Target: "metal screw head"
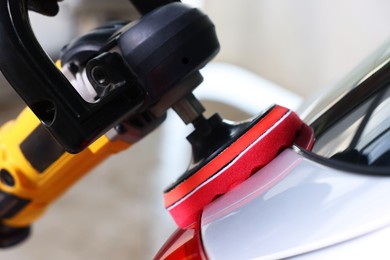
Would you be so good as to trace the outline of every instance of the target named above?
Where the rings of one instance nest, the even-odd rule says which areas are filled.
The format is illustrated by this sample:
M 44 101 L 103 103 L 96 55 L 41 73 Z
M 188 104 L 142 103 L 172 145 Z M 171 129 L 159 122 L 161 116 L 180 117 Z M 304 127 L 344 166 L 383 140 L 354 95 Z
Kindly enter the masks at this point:
M 92 79 L 101 87 L 106 87 L 110 84 L 109 75 L 104 68 L 100 66 L 95 66 L 97 67 L 92 68 L 91 73 Z
M 122 134 L 126 133 L 126 128 L 123 124 L 119 124 L 115 126 L 115 130 L 116 130 L 118 134 Z

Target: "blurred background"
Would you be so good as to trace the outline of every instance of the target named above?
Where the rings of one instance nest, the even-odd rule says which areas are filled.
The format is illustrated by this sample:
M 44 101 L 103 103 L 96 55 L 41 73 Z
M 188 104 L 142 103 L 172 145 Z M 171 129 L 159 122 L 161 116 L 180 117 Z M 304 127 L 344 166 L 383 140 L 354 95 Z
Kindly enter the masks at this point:
M 204 69 L 205 83 L 199 89 L 209 111 L 217 111 L 230 119 L 241 119 L 255 113 L 257 109 L 245 107 L 248 99 L 261 99 L 262 93 L 281 90 L 266 102 L 282 103 L 295 109 L 303 98 L 307 98 L 330 86 L 353 68 L 365 57 L 388 39 L 390 35 L 388 10 L 390 10 L 390 2 L 385 0 L 322 0 L 318 1 L 304 0 L 276 0 L 272 1 L 260 0 L 189 0 L 184 2 L 199 7 L 207 13 L 215 23 L 222 48 L 210 69 Z M 163 208 L 162 192 L 186 167 L 190 159 L 190 149 L 185 143 L 185 135 L 190 131 L 173 115 L 169 115 L 168 122 L 162 127 L 124 153 L 114 156 L 96 169 L 75 186 L 48 210 L 47 214 L 33 226 L 33 234 L 27 242 L 15 248 L 0 251 L 0 259 L 150 259 L 176 227 Z M 34 31 L 47 52 L 55 59 L 61 47 L 75 37 L 109 20 L 134 20 L 139 16 L 127 0 L 66 0 L 60 4 L 60 13 L 54 19 L 31 13 L 31 20 Z M 0 77 L 0 122 L 14 118 L 24 106 L 4 80 Z M 200 89 L 218 85 L 222 88 L 229 83 L 241 98 L 218 100 L 218 87 L 214 95 L 215 99 L 207 97 Z M 261 83 L 270 86 L 268 90 L 260 87 Z M 251 84 L 255 88 L 242 88 Z M 171 127 L 178 123 L 182 127 Z

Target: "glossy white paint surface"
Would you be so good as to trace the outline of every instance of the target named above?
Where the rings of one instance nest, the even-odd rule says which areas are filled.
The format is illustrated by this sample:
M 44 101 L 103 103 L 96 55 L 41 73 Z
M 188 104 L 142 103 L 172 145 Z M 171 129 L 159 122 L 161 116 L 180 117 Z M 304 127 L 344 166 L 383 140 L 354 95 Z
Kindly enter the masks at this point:
M 338 251 L 343 248 L 340 243 L 348 244 L 347 241 L 364 236 L 380 230 L 388 233 L 377 237 L 389 236 L 390 216 L 390 177 L 376 177 L 354 174 L 332 169 L 309 160 L 289 149 L 285 151 L 272 162 L 241 185 L 207 207 L 204 212 L 202 219 L 202 235 L 206 252 L 211 259 L 278 259 L 300 255 L 325 248 L 330 252 L 332 245 L 339 245 L 333 249 Z M 361 249 L 366 252 L 371 248 Z M 333 254 L 339 255 L 334 250 Z
M 368 259 L 390 259 L 390 252 L 389 248 L 388 241 L 390 241 L 390 227 L 385 227 L 385 228 L 377 230 L 368 234 L 356 238 L 330 247 L 319 250 L 295 257 L 294 259 L 305 260 L 309 260 L 314 259 L 318 260 L 341 259 L 365 260 Z

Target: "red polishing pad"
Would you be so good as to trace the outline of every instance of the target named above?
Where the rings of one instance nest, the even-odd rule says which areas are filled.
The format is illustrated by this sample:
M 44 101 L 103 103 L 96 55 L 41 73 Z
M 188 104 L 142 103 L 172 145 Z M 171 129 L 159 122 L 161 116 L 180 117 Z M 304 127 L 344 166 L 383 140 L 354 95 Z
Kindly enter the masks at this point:
M 237 185 L 241 183 L 272 160 L 284 149 L 291 146 L 294 142 L 305 148 L 310 149 L 313 143 L 313 136 L 311 128 L 304 124 L 295 113 L 281 106 L 275 106 L 264 115 L 262 115 L 261 119 L 232 143 L 210 161 L 189 177 L 178 184 L 164 194 L 165 206 L 168 210 L 177 224 L 180 228 L 185 228 L 197 221 L 202 209 L 220 195 L 224 194 Z

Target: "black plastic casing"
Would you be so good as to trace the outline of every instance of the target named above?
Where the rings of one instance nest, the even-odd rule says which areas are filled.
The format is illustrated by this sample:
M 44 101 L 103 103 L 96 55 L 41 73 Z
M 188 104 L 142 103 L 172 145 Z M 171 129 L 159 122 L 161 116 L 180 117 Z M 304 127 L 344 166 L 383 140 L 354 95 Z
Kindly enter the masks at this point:
M 78 65 L 85 65 L 89 60 L 98 55 L 102 52 L 102 49 L 109 50 L 110 46 L 106 46 L 110 39 L 114 37 L 116 33 L 126 25 L 129 21 L 115 21 L 106 24 L 102 26 L 96 28 L 92 30 L 86 34 L 79 37 L 73 40 L 68 44 L 61 49 L 60 59 L 62 64 L 74 63 Z M 116 44 L 113 41 L 112 44 Z
M 138 77 L 147 95 L 144 106 L 148 106 L 156 102 L 166 93 L 175 87 L 178 82 L 198 71 L 208 63 L 218 52 L 220 48 L 214 25 L 207 15 L 206 15 L 199 10 L 181 3 L 176 2 L 161 7 L 147 14 L 134 25 L 123 33 L 118 40 L 118 45 L 125 61 Z
M 124 27 L 112 40 L 106 44 L 111 45 L 117 43 L 125 63 L 120 69 L 127 67 L 130 79 L 123 81 L 129 83 L 112 91 L 96 103 L 88 103 L 81 97 L 42 49 L 35 37 L 29 24 L 26 0 L 0 0 L 0 48 L 2 52 L 0 56 L 0 67 L 2 72 L 12 86 L 40 120 L 54 138 L 67 152 L 74 153 L 80 152 L 95 140 L 125 118 L 141 113 L 157 103 L 165 95 L 171 91 L 175 91 L 180 82 L 196 73 L 214 57 L 219 50 L 219 43 L 216 34 L 214 25 L 208 17 L 199 10 L 177 2 L 165 5 L 153 10 L 134 23 Z M 78 62 L 84 62 L 100 51 L 86 45 L 89 49 L 83 53 L 87 56 L 80 56 Z M 70 50 L 80 50 L 81 46 L 68 46 Z M 75 53 L 70 53 L 67 59 L 71 60 Z M 96 38 L 89 38 L 84 40 L 95 42 Z M 102 37 L 108 37 L 103 32 Z
M 43 50 L 35 38 L 29 23 L 26 0 L 0 0 L 0 47 L 2 51 L 0 57 L 0 69 L 11 85 L 46 127 L 51 134 L 68 152 L 76 153 L 82 150 L 112 127 L 125 115 L 137 109 L 142 105 L 144 98 L 142 90 L 135 88 L 122 88 L 100 102 L 96 103 L 89 103 L 83 100 L 73 87 L 57 68 Z

